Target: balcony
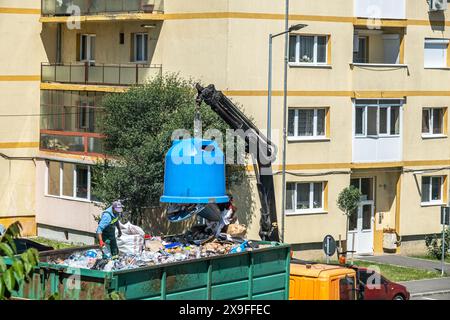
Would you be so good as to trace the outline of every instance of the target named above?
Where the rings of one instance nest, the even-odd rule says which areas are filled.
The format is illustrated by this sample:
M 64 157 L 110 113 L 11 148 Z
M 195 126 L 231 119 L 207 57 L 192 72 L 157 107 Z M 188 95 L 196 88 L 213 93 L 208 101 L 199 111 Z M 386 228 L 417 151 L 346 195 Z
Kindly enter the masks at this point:
M 74 84 L 97 85 L 128 86 L 142 84 L 154 77 L 162 74 L 162 65 L 134 64 L 120 65 L 98 64 L 93 65 L 89 63 L 75 64 L 57 64 L 41 63 L 41 81 L 46 82 L 69 83 Z
M 365 28 L 355 28 L 354 33 L 353 56 L 353 61 L 350 65 L 352 70 L 353 86 L 355 91 L 385 91 L 404 90 L 408 77 L 408 70 L 404 60 L 404 28 L 384 28 L 376 30 Z
M 67 16 L 75 14 L 83 16 L 90 15 L 118 14 L 123 13 L 163 13 L 164 9 L 164 0 L 41 0 L 41 9 L 42 7 L 41 15 L 49 17 L 54 16 Z
M 379 100 L 373 99 L 356 100 L 355 107 L 353 113 L 353 151 L 352 162 L 357 163 L 397 162 L 402 160 L 402 128 L 403 100 L 383 99 Z
M 406 0 L 354 0 L 354 16 L 359 18 L 374 19 L 406 19 Z
M 104 94 L 96 92 L 49 90 L 41 90 L 41 99 L 40 149 L 46 151 L 84 155 L 100 155 L 104 153 L 103 146 L 103 136 L 99 127 L 99 121 L 103 114 L 103 109 L 101 103 Z

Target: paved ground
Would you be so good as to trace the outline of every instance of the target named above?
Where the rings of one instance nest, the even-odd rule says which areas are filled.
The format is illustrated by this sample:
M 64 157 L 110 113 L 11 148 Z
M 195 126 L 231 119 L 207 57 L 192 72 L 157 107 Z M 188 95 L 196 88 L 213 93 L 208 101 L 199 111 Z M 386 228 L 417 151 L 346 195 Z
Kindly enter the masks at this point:
M 357 259 L 376 262 L 381 263 L 395 265 L 420 269 L 423 269 L 433 271 L 441 271 L 441 264 L 440 262 L 422 259 L 403 256 L 397 255 L 391 254 L 393 255 L 368 256 L 361 256 Z M 444 268 L 447 275 L 450 275 L 450 264 L 446 263 Z
M 446 277 L 442 278 L 410 281 L 400 283 L 406 286 L 411 295 L 411 300 L 450 300 L 450 277 Z M 379 256 L 360 256 L 358 259 L 380 263 L 421 269 L 432 271 L 441 271 L 441 263 L 434 261 L 416 258 L 397 255 L 381 255 Z M 450 264 L 446 263 L 444 268 L 447 275 L 450 275 Z
M 450 276 L 445 278 L 440 278 L 432 279 L 420 280 L 401 282 L 400 283 L 407 287 L 408 291 L 410 292 L 412 297 L 424 296 L 433 295 L 439 293 L 443 293 L 450 294 Z
M 432 295 L 420 296 L 412 297 L 411 300 L 450 300 L 450 293 L 445 293 L 447 294 L 436 294 Z

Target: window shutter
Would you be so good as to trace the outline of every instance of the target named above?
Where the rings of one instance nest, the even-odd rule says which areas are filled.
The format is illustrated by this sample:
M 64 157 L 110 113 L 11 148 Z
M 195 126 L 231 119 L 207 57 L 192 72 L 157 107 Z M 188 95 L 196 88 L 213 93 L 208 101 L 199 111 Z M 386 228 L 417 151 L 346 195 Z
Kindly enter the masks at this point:
M 81 34 L 77 34 L 76 37 L 76 61 L 80 61 L 80 48 Z
M 135 46 L 135 33 L 131 33 L 130 50 L 130 61 L 133 62 L 135 61 L 135 57 L 134 53 L 135 49 L 134 50 Z

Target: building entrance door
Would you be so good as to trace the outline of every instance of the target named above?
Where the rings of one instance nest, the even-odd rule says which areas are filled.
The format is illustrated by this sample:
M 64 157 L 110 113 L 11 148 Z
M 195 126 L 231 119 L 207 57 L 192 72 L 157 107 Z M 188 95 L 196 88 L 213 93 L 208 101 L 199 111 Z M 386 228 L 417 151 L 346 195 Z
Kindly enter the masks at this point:
M 361 191 L 361 195 L 360 202 L 356 211 L 354 212 L 349 220 L 349 229 L 347 237 L 348 240 L 347 251 L 355 250 L 357 254 L 373 254 L 374 250 L 374 218 L 375 220 L 374 211 L 375 205 L 374 182 L 374 178 L 357 178 L 351 179 L 351 185 L 357 188 Z
M 354 250 L 358 254 L 373 254 L 374 225 L 374 201 L 361 201 L 356 212 L 354 212 L 349 220 L 349 224 L 348 245 L 347 250 Z

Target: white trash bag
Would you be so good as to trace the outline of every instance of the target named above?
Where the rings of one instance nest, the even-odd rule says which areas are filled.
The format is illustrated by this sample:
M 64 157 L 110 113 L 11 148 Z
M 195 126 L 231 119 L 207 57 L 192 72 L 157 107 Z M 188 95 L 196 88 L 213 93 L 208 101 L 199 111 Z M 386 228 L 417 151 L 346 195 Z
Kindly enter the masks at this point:
M 118 230 L 116 230 L 116 236 L 118 248 L 120 254 L 129 254 L 134 255 L 139 254 L 142 252 L 144 244 L 144 238 L 145 232 L 140 227 L 133 225 L 129 222 L 122 224 L 119 221 L 119 225 L 122 233 L 122 235 L 119 239 L 118 234 Z

